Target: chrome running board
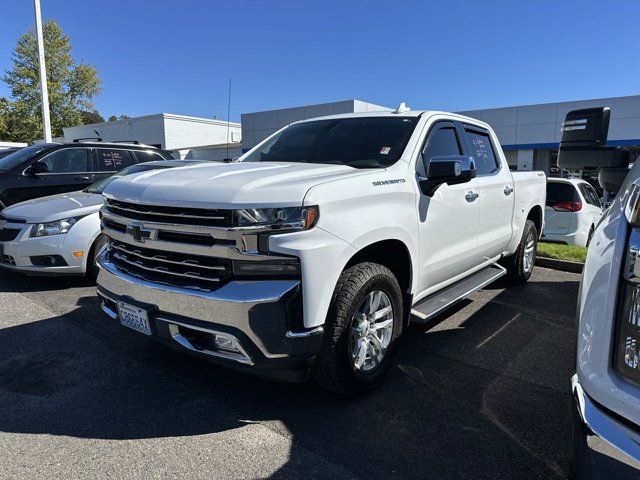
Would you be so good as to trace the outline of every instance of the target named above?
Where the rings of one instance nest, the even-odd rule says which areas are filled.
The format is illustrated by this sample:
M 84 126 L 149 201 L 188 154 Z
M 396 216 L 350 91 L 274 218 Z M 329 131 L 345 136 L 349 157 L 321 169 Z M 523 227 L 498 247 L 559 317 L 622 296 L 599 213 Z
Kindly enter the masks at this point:
M 506 269 L 496 263 L 479 271 L 423 299 L 412 307 L 410 322 L 424 323 L 441 313 L 455 304 L 503 276 L 507 273 Z

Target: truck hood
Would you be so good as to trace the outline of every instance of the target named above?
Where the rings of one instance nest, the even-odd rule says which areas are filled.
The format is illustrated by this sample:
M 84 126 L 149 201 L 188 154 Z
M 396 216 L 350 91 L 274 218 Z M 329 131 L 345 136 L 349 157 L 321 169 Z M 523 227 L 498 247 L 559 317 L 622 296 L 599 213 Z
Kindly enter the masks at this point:
M 29 223 L 43 223 L 71 217 L 82 216 L 99 211 L 104 201 L 103 195 L 89 193 L 82 191 L 67 193 L 44 197 L 23 202 L 13 205 L 2 210 L 2 214 L 9 218 L 22 219 Z
M 349 176 L 362 174 L 369 171 L 338 165 L 298 163 L 247 162 L 226 164 L 203 164 L 180 168 L 144 172 L 120 178 L 109 185 L 104 192 L 106 197 L 125 201 L 152 204 L 191 207 L 226 208 L 292 206 L 301 205 L 307 191 L 315 185 Z

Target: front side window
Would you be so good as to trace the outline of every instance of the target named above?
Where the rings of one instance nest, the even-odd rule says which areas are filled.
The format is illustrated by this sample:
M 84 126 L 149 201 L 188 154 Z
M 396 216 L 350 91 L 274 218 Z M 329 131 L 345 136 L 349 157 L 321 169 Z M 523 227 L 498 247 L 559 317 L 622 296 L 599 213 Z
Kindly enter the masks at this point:
M 54 148 L 54 145 L 48 144 L 39 144 L 35 145 L 24 147 L 10 153 L 0 158 L 0 171 L 6 171 L 17 167 L 29 161 L 38 155 L 42 154 L 48 150 Z
M 401 156 L 417 123 L 418 118 L 394 117 L 362 117 L 311 121 L 292 125 L 269 139 L 241 161 L 245 162 L 280 162 L 334 164 L 345 165 L 355 168 L 383 168 L 394 164 Z
M 499 171 L 499 165 L 489 134 L 483 131 L 477 130 L 470 127 L 465 127 L 464 135 L 468 151 L 475 160 L 476 164 L 475 166 L 478 175 L 489 175 Z
M 101 172 L 118 171 L 132 165 L 134 162 L 130 152 L 128 150 L 112 149 L 106 149 L 101 148 L 96 149 L 97 159 L 97 166 L 96 171 Z
M 431 132 L 427 140 L 423 153 L 423 158 L 429 160 L 434 157 L 445 156 L 453 156 L 461 154 L 460 146 L 455 128 L 452 124 L 451 126 L 443 127 L 437 129 Z
M 58 150 L 44 157 L 41 161 L 47 164 L 49 169 L 49 173 L 56 173 L 60 174 L 71 173 L 80 173 L 87 172 L 88 168 L 87 149 L 83 148 L 68 148 L 66 149 Z

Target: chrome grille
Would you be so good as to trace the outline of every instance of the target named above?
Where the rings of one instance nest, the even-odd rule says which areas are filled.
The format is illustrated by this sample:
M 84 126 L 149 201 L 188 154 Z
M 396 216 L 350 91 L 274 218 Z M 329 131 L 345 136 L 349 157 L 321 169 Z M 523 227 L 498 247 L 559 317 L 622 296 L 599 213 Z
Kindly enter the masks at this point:
M 154 282 L 204 290 L 215 290 L 231 276 L 231 262 L 225 259 L 158 250 L 136 246 L 110 239 L 109 246 L 109 257 L 118 269 L 135 276 Z
M 135 220 L 174 224 L 205 226 L 216 227 L 232 227 L 232 210 L 220 209 L 187 208 L 149 205 L 130 203 L 112 199 L 108 199 L 106 205 L 107 211 Z

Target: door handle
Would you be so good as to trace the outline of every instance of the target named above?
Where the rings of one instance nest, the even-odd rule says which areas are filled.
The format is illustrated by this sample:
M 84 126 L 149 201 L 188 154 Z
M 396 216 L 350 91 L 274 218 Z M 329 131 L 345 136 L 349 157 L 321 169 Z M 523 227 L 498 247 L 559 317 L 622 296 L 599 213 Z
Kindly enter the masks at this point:
M 508 196 L 509 195 L 514 191 L 513 188 L 509 187 L 510 186 L 505 186 L 504 191 L 503 189 L 504 195 Z
M 468 202 L 472 202 L 476 200 L 479 196 L 479 195 L 477 192 L 469 191 L 465 196 L 466 201 Z
M 75 177 L 74 180 L 79 181 L 86 181 L 90 180 L 90 177 L 86 176 L 77 176 L 79 177 Z

